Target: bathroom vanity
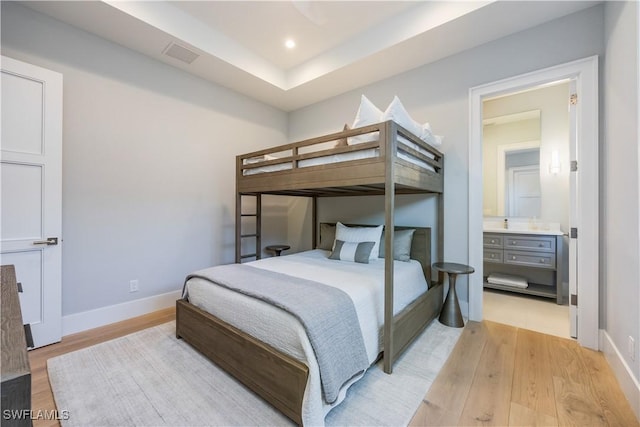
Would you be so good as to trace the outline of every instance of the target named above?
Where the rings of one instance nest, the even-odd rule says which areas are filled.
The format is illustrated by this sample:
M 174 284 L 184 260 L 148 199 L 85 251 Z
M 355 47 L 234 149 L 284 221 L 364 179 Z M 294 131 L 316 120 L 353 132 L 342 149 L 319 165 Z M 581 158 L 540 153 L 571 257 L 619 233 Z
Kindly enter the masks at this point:
M 491 229 L 485 228 L 483 235 L 483 265 L 484 287 L 525 294 L 533 295 L 555 299 L 558 305 L 563 303 L 562 281 L 563 251 L 563 235 L 561 231 L 547 230 Z M 529 287 L 523 288 L 486 282 L 491 273 L 499 273 L 526 278 Z

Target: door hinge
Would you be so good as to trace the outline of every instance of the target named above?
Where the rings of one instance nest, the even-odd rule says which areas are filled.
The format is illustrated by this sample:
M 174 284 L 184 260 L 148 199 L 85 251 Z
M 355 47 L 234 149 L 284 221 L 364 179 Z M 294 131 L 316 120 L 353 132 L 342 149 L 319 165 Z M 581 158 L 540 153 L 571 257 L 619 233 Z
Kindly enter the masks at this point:
M 575 306 L 579 305 L 578 304 L 578 298 L 577 294 L 571 294 L 570 297 L 570 305 Z
M 572 172 L 576 172 L 578 169 L 578 164 L 577 160 L 572 160 L 570 163 L 570 171 Z
M 578 229 L 576 227 L 572 227 L 570 230 L 570 237 L 575 239 L 576 238 L 578 237 Z
M 571 94 L 570 97 L 570 104 L 572 105 L 576 105 L 578 101 L 578 95 L 576 94 Z

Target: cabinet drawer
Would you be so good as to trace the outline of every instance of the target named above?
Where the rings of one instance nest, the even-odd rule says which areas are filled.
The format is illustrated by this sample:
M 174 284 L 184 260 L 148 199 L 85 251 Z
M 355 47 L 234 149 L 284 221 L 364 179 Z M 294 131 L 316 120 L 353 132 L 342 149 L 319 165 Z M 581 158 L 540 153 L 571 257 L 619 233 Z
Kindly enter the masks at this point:
M 503 251 L 501 250 L 489 249 L 484 249 L 483 255 L 484 254 L 483 258 L 485 262 L 491 262 L 502 263 L 503 261 Z
M 556 259 L 555 254 L 542 252 L 538 253 L 529 251 L 522 251 L 504 250 L 504 263 L 509 264 L 544 268 L 555 269 L 556 265 Z
M 503 241 L 504 237 L 502 235 L 496 234 L 485 234 L 487 233 L 483 234 L 483 246 L 486 248 L 502 248 L 503 246 Z
M 514 235 L 516 236 L 506 236 L 505 239 L 504 246 L 506 250 L 514 250 L 512 249 L 521 250 L 551 252 L 555 252 L 555 238 L 551 237 L 535 237 Z

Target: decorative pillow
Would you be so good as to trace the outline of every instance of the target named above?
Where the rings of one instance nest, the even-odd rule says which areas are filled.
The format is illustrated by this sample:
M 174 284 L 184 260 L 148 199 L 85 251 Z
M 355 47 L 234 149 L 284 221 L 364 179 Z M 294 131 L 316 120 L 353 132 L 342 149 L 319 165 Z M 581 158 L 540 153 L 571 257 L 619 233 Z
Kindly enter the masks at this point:
M 348 261 L 360 263 L 368 263 L 373 249 L 375 245 L 375 242 L 345 242 L 341 240 L 336 240 L 334 248 L 329 258 L 330 259 Z
M 394 247 L 394 260 L 397 260 L 407 262 L 410 260 L 410 256 L 413 234 L 414 236 L 415 229 L 406 229 L 402 230 L 395 230 L 393 243 Z M 383 231 L 380 241 L 379 250 L 379 258 L 385 258 L 385 244 L 384 240 L 385 236 Z
M 335 239 L 353 243 L 368 242 L 373 242 L 375 243 L 370 256 L 370 259 L 377 259 L 379 252 L 379 246 L 380 238 L 383 229 L 383 225 L 375 227 L 349 227 L 339 222 L 336 225 L 336 234 Z
M 383 121 L 392 120 L 394 121 L 415 135 L 421 138 L 423 134 L 423 126 L 417 122 L 410 116 L 397 96 L 394 96 L 394 98 L 387 108 L 383 115 Z
M 437 147 L 442 144 L 442 137 L 433 134 L 430 124 L 428 123 L 421 124 L 416 121 L 410 116 L 397 96 L 396 95 L 383 114 L 382 121 L 392 120 L 394 121 L 424 141 L 432 145 Z
M 334 147 L 335 148 L 348 146 L 347 139 L 348 138 L 340 138 L 336 143 Z M 343 128 L 343 131 L 351 130 L 348 124 L 345 124 Z
M 320 249 L 331 251 L 335 242 L 336 226 L 331 224 L 321 223 L 320 226 L 320 241 L 317 248 Z
M 362 95 L 360 105 L 354 121 L 351 127 L 352 129 L 382 122 L 383 112 L 379 109 L 364 95 Z M 360 135 L 348 138 L 348 144 L 351 145 L 373 141 L 377 140 L 379 137 L 379 132 L 373 132 L 368 134 Z

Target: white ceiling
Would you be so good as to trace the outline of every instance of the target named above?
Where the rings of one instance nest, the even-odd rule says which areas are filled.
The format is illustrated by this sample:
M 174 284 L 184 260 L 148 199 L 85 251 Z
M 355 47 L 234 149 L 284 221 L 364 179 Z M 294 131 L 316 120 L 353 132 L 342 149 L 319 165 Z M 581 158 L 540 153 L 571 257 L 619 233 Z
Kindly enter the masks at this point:
M 26 6 L 208 80 L 225 86 L 286 111 L 291 111 L 482 44 L 594 5 L 596 1 L 317 1 L 292 0 L 283 1 L 25 1 Z M 200 55 L 188 64 L 163 53 L 173 43 Z M 298 45 L 291 51 L 284 47 L 285 38 L 293 38 Z

